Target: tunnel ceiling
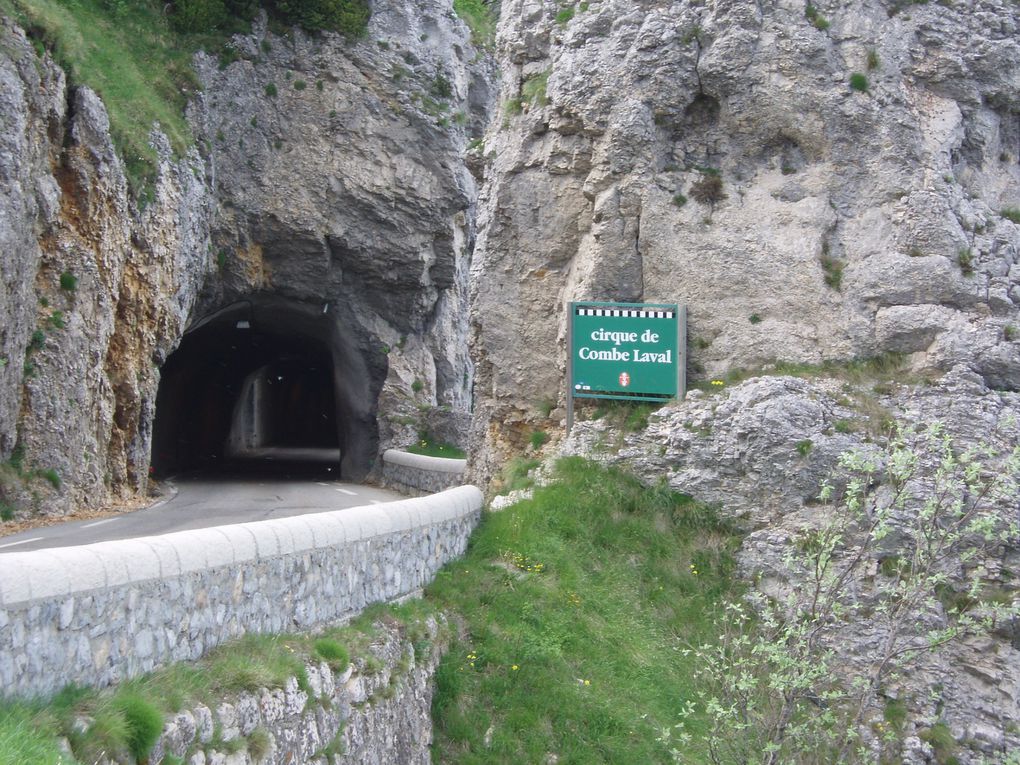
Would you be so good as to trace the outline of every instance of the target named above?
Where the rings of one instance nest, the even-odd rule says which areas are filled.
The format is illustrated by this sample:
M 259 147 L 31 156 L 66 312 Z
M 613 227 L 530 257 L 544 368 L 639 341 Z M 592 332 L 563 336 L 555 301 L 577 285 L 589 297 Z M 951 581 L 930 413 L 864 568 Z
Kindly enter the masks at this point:
M 374 381 L 357 344 L 327 307 L 261 293 L 231 304 L 195 322 L 162 368 L 153 433 L 152 466 L 157 477 L 192 471 L 234 471 L 248 468 L 265 469 L 267 465 L 316 466 L 356 481 L 369 471 L 379 439 L 375 418 L 375 393 L 382 381 Z

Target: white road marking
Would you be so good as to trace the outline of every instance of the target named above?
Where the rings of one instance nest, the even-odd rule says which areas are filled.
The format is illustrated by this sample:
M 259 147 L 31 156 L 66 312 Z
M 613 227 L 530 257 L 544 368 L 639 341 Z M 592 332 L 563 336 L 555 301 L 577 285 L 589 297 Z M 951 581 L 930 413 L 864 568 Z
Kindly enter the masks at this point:
M 82 529 L 92 528 L 98 526 L 119 520 L 119 518 L 110 518 L 102 520 L 93 522 L 81 526 Z
M 42 537 L 37 537 L 18 541 L 16 542 L 12 542 L 0 545 L 0 549 L 28 543 L 42 540 Z
M 358 496 L 357 492 L 352 491 L 342 488 L 335 488 L 336 491 L 349 496 Z

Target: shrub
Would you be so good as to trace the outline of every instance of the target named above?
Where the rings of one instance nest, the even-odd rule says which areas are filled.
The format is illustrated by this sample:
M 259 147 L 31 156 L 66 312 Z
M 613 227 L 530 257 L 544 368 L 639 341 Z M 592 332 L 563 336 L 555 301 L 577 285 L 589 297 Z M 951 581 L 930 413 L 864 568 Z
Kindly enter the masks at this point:
M 959 250 L 957 259 L 961 272 L 965 275 L 973 275 L 975 259 L 972 248 L 964 248 Z
M 530 441 L 532 448 L 536 450 L 542 447 L 549 439 L 549 434 L 543 430 L 535 430 L 530 437 Z
M 696 181 L 692 185 L 690 189 L 690 196 L 700 203 L 714 207 L 714 205 L 726 198 L 721 177 L 717 173 L 705 173 Z
M 14 519 L 14 508 L 4 501 L 0 501 L 0 521 L 8 522 Z
M 870 49 L 867 53 L 866 62 L 868 71 L 874 71 L 880 66 L 880 60 L 878 54 L 874 49 Z
M 1020 335 L 1020 331 L 1018 331 L 1017 327 L 1011 324 L 1006 324 L 1003 329 L 1003 333 L 1004 339 L 1011 342 L 1016 339 Z
M 801 457 L 805 457 L 809 454 L 813 447 L 813 443 L 809 438 L 796 442 L 795 448 L 797 452 Z
M 361 37 L 365 32 L 371 11 L 366 0 L 275 0 L 274 5 L 275 10 L 285 23 L 299 25 L 309 31 L 327 30 L 339 32 L 349 37 Z
M 37 351 L 43 348 L 46 336 L 44 330 L 38 329 L 32 333 L 26 350 L 30 353 Z
M 411 385 L 411 389 L 414 393 L 418 393 L 422 391 L 424 387 L 424 385 L 419 379 L 415 379 Z
M 126 726 L 126 743 L 129 750 L 139 762 L 145 761 L 162 731 L 163 721 L 161 713 L 147 699 L 132 693 L 125 693 L 115 698 L 114 706 L 123 716 Z
M 555 19 L 556 23 L 563 25 L 567 24 L 575 15 L 575 10 L 573 6 L 569 6 L 562 9 L 556 14 Z
M 78 281 L 76 277 L 69 271 L 64 271 L 59 278 L 60 287 L 67 291 L 75 291 Z
M 487 4 L 482 0 L 454 0 L 453 5 L 455 13 L 465 21 L 471 31 L 472 40 L 478 47 L 485 47 L 491 44 L 495 29 L 495 22 Z
M 66 321 L 62 312 L 60 311 L 53 311 L 47 319 L 47 324 L 54 329 L 62 329 L 66 327 Z
M 824 273 L 824 280 L 827 286 L 837 291 L 841 290 L 841 283 L 843 268 L 843 263 L 839 260 L 828 255 L 822 255 L 820 260 Z
M 313 648 L 315 654 L 328 663 L 334 669 L 345 669 L 350 662 L 349 652 L 338 641 L 328 638 L 322 638 L 314 641 Z
M 438 72 L 434 78 L 431 85 L 430 92 L 434 97 L 442 99 L 449 99 L 453 94 L 453 89 L 452 84 L 448 78 L 442 72 Z
M 1020 224 L 1020 208 L 1005 208 L 1000 211 L 1000 215 L 1014 223 Z
M 748 318 L 750 323 L 753 325 L 761 323 L 762 317 L 756 313 L 752 313 Z
M 274 83 L 270 83 L 265 86 L 265 95 L 268 97 L 275 97 L 278 92 L 277 87 Z
M 55 469 L 50 468 L 48 469 L 38 471 L 38 476 L 51 484 L 55 490 L 59 490 L 61 487 L 61 478 Z
M 681 193 L 677 193 L 673 198 L 673 202 L 675 206 L 679 208 L 684 206 L 687 201 L 687 197 Z
M 850 75 L 849 85 L 851 89 L 862 93 L 868 91 L 869 85 L 867 77 L 863 73 L 855 72 Z
M 295 90 L 302 91 L 307 88 L 307 83 L 304 81 L 299 79 L 294 81 L 293 86 Z
M 823 16 L 819 12 L 816 6 L 815 6 L 809 2 L 805 8 L 805 15 L 813 26 L 820 31 L 824 31 L 828 29 L 831 23 Z
M 227 19 L 227 9 L 222 0 L 175 0 L 173 13 L 170 18 L 173 24 L 179 31 L 195 33 L 207 32 L 221 26 Z
M 548 104 L 547 87 L 550 70 L 547 70 L 539 74 L 528 78 L 523 84 L 521 90 L 521 99 L 531 104 L 539 106 L 544 106 Z
M 248 751 L 254 761 L 259 762 L 265 759 L 270 752 L 272 746 L 272 742 L 269 734 L 264 728 L 260 727 L 254 730 L 248 737 Z

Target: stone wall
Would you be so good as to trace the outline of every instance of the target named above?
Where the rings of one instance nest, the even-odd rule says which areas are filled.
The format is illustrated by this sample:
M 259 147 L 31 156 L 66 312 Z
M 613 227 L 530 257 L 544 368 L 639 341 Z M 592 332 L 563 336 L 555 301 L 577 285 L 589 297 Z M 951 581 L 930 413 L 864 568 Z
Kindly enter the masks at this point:
M 383 453 L 383 463 L 382 480 L 387 487 L 403 491 L 432 493 L 461 484 L 466 467 L 466 460 L 433 457 L 406 452 L 394 449 L 390 449 Z
M 168 754 L 192 765 L 283 765 L 297 763 L 344 765 L 351 763 L 428 763 L 432 735 L 431 710 L 434 671 L 445 649 L 443 625 L 430 618 L 424 625 L 426 638 L 415 646 L 394 624 L 377 623 L 378 635 L 369 649 L 376 666 L 370 666 L 363 656 L 341 670 L 333 670 L 326 662 L 307 666 L 308 690 L 302 690 L 296 678 L 291 678 L 282 689 L 264 689 L 225 700 L 213 709 L 202 705 L 180 712 L 168 721 L 149 759 L 154 765 L 168 761 Z
M 480 515 L 483 497 L 476 487 L 462 486 L 433 496 L 328 513 L 175 533 L 162 536 L 0 555 L 0 686 L 5 694 L 39 694 L 53 692 L 69 683 L 105 686 L 143 673 L 167 662 L 196 659 L 215 645 L 247 633 L 305 630 L 352 616 L 371 603 L 395 599 L 423 588 L 442 565 L 461 554 Z

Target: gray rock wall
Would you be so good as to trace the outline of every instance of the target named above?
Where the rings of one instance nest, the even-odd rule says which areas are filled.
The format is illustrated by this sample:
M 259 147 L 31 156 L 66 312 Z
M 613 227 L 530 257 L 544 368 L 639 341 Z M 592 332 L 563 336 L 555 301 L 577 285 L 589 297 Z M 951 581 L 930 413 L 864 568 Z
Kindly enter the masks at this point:
M 309 765 L 385 765 L 390 762 L 411 765 L 430 762 L 429 747 L 432 738 L 431 701 L 434 689 L 433 674 L 445 648 L 442 625 L 430 619 L 416 648 L 395 626 L 380 622 L 375 625 L 378 635 L 369 649 L 379 668 L 371 672 L 363 656 L 347 667 L 334 672 L 326 663 L 307 666 L 309 693 L 301 689 L 294 677 L 281 689 L 265 689 L 224 700 L 213 709 L 202 706 L 178 713 L 166 726 L 149 759 L 155 765 L 171 754 L 189 765 L 289 765 L 300 762 Z M 266 751 L 253 751 L 250 738 L 258 729 L 265 733 L 269 743 Z M 229 743 L 232 755 L 218 750 L 213 735 L 218 726 L 221 741 Z
M 461 554 L 480 515 L 483 497 L 476 487 L 464 486 L 438 495 L 363 508 L 76 547 L 0 555 L 0 686 L 5 694 L 40 694 L 53 692 L 70 683 L 104 686 L 144 673 L 165 662 L 195 659 L 213 646 L 246 633 L 309 629 L 352 616 L 371 603 L 395 599 L 423 588 L 442 565 Z
M 731 0 L 563 3 L 546 0 L 509 0 L 502 5 L 496 52 L 502 76 L 499 113 L 486 134 L 477 244 L 473 260 L 472 346 L 477 376 L 473 463 L 482 476 L 491 475 L 508 455 L 522 451 L 529 434 L 543 419 L 538 402 L 563 400 L 566 303 L 575 298 L 688 304 L 691 379 L 706 379 L 736 367 L 756 367 L 776 359 L 811 363 L 893 351 L 909 354 L 914 369 L 941 372 L 965 362 L 995 389 L 1020 387 L 1020 347 L 1015 343 L 1020 295 L 1020 226 L 1001 213 L 1020 206 L 1020 6 L 1006 0 L 924 3 L 871 0 L 813 3 L 822 21 L 812 22 L 802 1 L 735 2 Z M 720 194 L 699 200 L 697 188 L 707 178 L 720 180 Z M 850 88 L 853 73 L 866 76 L 866 92 Z

